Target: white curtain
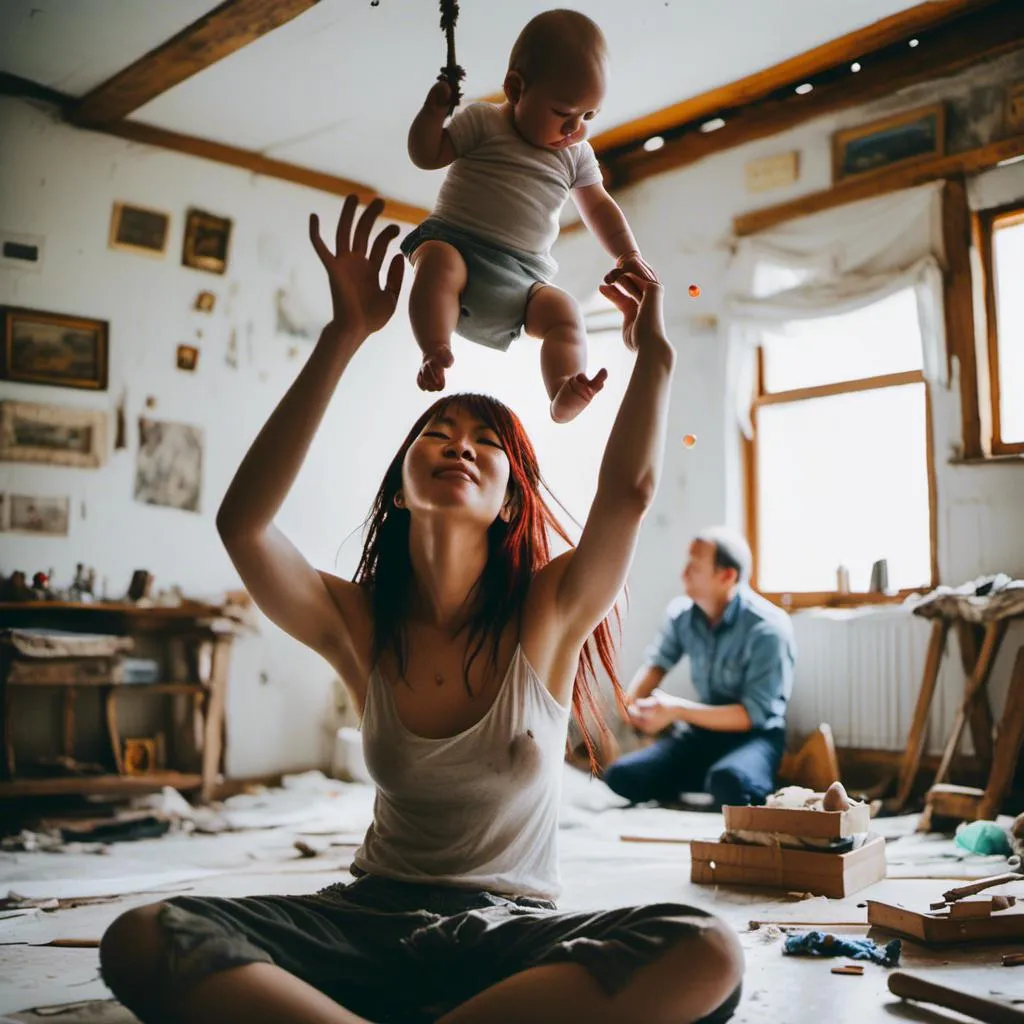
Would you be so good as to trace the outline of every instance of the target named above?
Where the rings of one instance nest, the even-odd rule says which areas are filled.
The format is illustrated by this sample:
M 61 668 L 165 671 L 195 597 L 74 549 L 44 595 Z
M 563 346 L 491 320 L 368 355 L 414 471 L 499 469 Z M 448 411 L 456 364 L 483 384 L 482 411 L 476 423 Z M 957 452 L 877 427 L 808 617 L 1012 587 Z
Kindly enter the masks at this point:
M 754 350 L 766 330 L 778 331 L 781 325 L 796 320 L 821 318 L 857 310 L 910 287 L 915 288 L 923 343 L 923 371 L 929 382 L 945 382 L 945 348 L 942 279 L 943 256 L 941 182 L 854 203 L 795 220 L 750 237 L 737 240 L 728 269 L 725 311 L 729 343 L 729 383 L 732 401 L 745 435 L 751 436 L 749 410 L 753 381 Z

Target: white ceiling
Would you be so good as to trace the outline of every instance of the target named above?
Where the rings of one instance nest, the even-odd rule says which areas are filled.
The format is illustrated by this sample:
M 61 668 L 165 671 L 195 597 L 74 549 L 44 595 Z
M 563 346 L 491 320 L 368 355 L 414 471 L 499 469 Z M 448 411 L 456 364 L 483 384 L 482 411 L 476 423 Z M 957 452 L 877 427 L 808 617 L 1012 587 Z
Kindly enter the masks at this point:
M 363 182 L 394 198 L 429 207 L 442 172 L 422 172 L 411 165 L 404 150 L 408 125 L 446 57 L 435 0 L 334 0 L 323 0 L 308 12 L 145 105 L 132 118 L 178 132 L 204 137 Z M 765 68 L 914 4 L 905 0 L 624 0 L 567 0 L 601 24 L 610 43 L 613 77 L 604 109 L 594 124 L 595 133 Z M 0 0 L 0 68 L 79 97 L 217 4 L 203 0 Z M 462 0 L 456 38 L 459 62 L 468 70 L 464 90 L 470 98 L 499 90 L 509 49 L 521 26 L 535 13 L 558 4 L 556 0 Z

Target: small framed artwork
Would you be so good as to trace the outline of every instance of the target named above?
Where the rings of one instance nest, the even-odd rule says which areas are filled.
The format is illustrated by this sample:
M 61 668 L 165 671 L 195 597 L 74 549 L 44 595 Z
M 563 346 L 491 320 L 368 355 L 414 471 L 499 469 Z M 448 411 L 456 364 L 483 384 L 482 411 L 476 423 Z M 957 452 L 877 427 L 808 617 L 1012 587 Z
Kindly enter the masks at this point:
M 104 464 L 107 451 L 108 415 L 105 410 L 92 410 L 22 402 L 0 401 L 0 461 L 28 462 L 71 467 L 96 468 Z
M 170 215 L 164 212 L 142 207 L 116 202 L 113 207 L 108 242 L 109 248 L 162 258 L 166 251 L 169 233 Z
M 0 527 L 8 531 L 51 536 L 67 536 L 69 531 L 70 501 L 69 497 L 45 497 L 8 494 L 3 504 L 6 508 L 6 519 Z
M 0 360 L 0 379 L 21 382 L 90 390 L 106 390 L 108 381 L 108 322 L 104 321 L 16 307 L 0 307 L 3 324 L 3 348 Z
M 231 220 L 191 208 L 187 213 L 182 259 L 183 265 L 219 274 L 226 272 L 232 224 Z
M 1024 132 L 1024 80 L 1008 85 L 1006 92 L 1005 127 L 1008 134 L 1014 134 Z
M 866 125 L 840 131 L 833 135 L 833 183 L 844 180 L 943 155 L 945 151 L 945 107 L 940 103 L 900 114 Z
M 181 370 L 193 372 L 197 369 L 197 365 L 199 356 L 199 350 L 197 346 L 185 344 L 181 344 L 177 346 L 177 368 Z

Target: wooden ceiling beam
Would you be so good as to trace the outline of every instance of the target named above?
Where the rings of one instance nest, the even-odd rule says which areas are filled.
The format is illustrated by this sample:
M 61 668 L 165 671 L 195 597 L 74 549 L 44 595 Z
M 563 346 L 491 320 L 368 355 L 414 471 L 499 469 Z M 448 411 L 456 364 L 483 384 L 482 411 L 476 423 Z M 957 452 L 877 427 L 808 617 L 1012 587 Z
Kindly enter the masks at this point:
M 364 203 L 380 196 L 384 201 L 384 217 L 406 224 L 418 224 L 428 216 L 429 211 L 413 205 L 385 197 L 372 187 L 359 182 L 267 157 L 256 152 L 174 132 L 132 120 L 124 120 L 101 124 L 81 125 L 77 127 L 227 165 L 339 196 L 354 194 Z M 26 98 L 49 103 L 65 113 L 74 103 L 73 99 L 62 93 L 8 73 L 0 72 L 0 95 Z
M 178 133 L 132 120 L 89 126 L 95 130 L 134 142 L 141 143 L 240 168 L 254 173 L 287 181 L 331 194 L 342 196 L 355 194 L 363 204 L 377 197 L 384 198 L 383 216 L 402 223 L 418 224 L 429 215 L 429 210 L 382 196 L 378 191 L 365 184 L 309 168 L 264 156 L 256 152 L 196 137 Z
M 955 73 L 984 60 L 990 60 L 1021 47 L 1024 42 L 1024 4 L 1018 0 L 996 0 L 978 10 L 932 31 L 917 48 L 902 47 L 863 57 L 863 67 L 859 74 L 847 73 L 816 85 L 811 93 L 799 96 L 789 89 L 781 96 L 764 100 L 730 113 L 723 128 L 707 134 L 693 130 L 667 141 L 662 148 L 650 154 L 640 149 L 618 154 L 604 153 L 601 160 L 609 167 L 615 187 L 623 187 L 652 176 L 686 166 L 715 153 L 789 130 L 811 119 L 883 98 L 907 87 Z
M 72 106 L 70 119 L 80 125 L 101 125 L 120 120 L 182 82 L 295 18 L 316 4 L 320 0 L 226 0 L 218 6 L 84 96 Z
M 921 185 L 931 181 L 972 175 L 1024 155 L 1024 135 L 1015 135 L 966 152 L 950 155 L 845 180 L 831 188 L 806 195 L 788 202 L 739 215 L 733 220 L 734 233 L 739 237 L 755 234 L 789 221 L 853 202 Z
M 746 77 L 716 88 L 598 134 L 590 140 L 598 153 L 615 150 L 644 140 L 680 125 L 709 118 L 723 111 L 752 103 L 765 98 L 780 88 L 808 79 L 834 67 L 854 61 L 995 2 L 997 0 L 930 0 L 900 12 Z

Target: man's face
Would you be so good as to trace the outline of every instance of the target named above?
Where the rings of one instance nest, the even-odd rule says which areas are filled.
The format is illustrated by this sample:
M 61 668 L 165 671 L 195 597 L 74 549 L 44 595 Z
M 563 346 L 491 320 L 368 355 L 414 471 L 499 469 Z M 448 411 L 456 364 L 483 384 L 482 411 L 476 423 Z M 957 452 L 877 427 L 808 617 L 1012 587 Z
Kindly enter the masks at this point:
M 682 579 L 687 595 L 695 601 L 713 601 L 725 599 L 736 582 L 736 574 L 734 570 L 717 568 L 715 564 L 715 546 L 707 541 L 698 539 L 693 541 L 689 549 L 689 557 L 682 574 Z

